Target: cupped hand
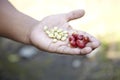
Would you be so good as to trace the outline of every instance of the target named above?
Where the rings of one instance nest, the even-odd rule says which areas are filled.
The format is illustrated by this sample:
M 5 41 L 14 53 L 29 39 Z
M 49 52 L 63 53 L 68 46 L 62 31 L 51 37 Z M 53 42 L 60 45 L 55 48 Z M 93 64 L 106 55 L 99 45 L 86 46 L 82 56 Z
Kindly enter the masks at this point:
M 99 47 L 100 43 L 96 38 L 87 33 L 82 31 L 78 31 L 73 29 L 72 28 L 68 23 L 70 21 L 75 19 L 80 18 L 84 15 L 84 10 L 77 10 L 75 11 L 69 12 L 69 13 L 54 15 L 49 16 L 43 19 L 38 25 L 33 28 L 32 29 L 30 33 L 29 38 L 31 42 L 31 44 L 42 50 L 50 52 L 65 54 L 82 54 L 80 55 L 84 54 L 88 54 L 98 47 Z M 69 44 L 69 43 L 68 39 L 64 41 L 58 41 L 55 43 L 53 43 L 52 39 L 48 37 L 49 36 L 45 33 L 43 28 L 45 27 L 43 26 L 48 26 L 50 28 L 57 27 L 62 29 L 68 31 L 68 32 L 70 36 L 73 32 L 77 32 L 78 33 L 89 37 L 90 41 L 91 42 L 87 43 L 86 47 L 82 48 L 84 49 L 70 47 Z

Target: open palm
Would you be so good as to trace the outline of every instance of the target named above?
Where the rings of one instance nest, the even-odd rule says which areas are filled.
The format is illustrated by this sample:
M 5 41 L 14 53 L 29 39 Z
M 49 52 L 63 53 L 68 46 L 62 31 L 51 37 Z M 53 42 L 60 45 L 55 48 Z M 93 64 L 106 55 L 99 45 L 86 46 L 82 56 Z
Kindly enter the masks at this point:
M 43 51 L 53 52 L 67 54 L 86 54 L 90 53 L 93 49 L 97 48 L 99 45 L 100 44 L 98 40 L 97 40 L 92 36 L 89 34 L 82 31 L 79 31 L 72 29 L 68 23 L 71 19 L 72 20 L 82 17 L 84 15 L 84 11 L 82 10 L 78 10 L 65 14 L 61 14 L 49 16 L 43 19 L 40 23 L 41 24 L 39 24 L 32 29 L 30 36 L 30 40 L 33 45 L 40 49 L 45 50 Z M 48 26 L 50 28 L 55 27 L 55 26 L 64 30 L 66 30 L 70 33 L 68 34 L 72 34 L 72 32 L 79 32 L 77 33 L 82 34 L 88 36 L 91 42 L 88 43 L 85 48 L 82 49 L 78 48 L 72 48 L 68 45 L 69 43 L 68 39 L 65 41 L 58 41 L 55 43 L 53 43 L 51 38 L 48 37 L 44 31 L 44 26 Z

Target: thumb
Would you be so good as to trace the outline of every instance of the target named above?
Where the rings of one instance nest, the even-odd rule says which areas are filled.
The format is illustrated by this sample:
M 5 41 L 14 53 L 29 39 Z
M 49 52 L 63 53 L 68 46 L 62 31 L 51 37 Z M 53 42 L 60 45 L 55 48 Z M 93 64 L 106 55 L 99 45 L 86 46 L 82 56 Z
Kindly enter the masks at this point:
M 82 10 L 77 10 L 70 12 L 65 15 L 67 21 L 69 21 L 80 18 L 83 16 L 84 16 L 85 12 L 85 11 L 81 9 Z

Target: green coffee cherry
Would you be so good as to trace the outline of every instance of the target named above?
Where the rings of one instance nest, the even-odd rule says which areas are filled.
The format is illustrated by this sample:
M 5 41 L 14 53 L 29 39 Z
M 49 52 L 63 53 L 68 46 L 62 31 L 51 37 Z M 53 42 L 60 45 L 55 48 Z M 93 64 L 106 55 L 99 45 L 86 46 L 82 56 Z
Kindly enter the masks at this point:
M 56 43 L 57 41 L 57 39 L 53 39 L 53 42 Z
M 45 25 L 44 30 L 47 30 L 49 28 L 46 26 Z
M 58 41 L 58 40 L 65 41 L 67 39 L 68 35 L 68 31 L 66 31 L 60 28 L 56 27 L 52 28 L 53 29 L 48 29 L 47 25 L 46 27 L 45 25 L 44 30 L 50 38 L 52 38 L 54 43 Z

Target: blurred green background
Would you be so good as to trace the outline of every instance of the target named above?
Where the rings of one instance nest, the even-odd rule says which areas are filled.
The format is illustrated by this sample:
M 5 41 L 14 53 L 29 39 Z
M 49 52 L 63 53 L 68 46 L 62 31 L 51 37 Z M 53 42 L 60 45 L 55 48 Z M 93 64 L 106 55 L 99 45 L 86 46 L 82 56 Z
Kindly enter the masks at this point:
M 48 52 L 44 52 L 37 49 L 31 46 L 18 43 L 4 38 L 0 38 L 0 80 L 120 80 L 120 30 L 120 4 L 119 6 L 120 0 L 76 0 L 72 1 L 68 0 L 9 0 L 18 10 L 38 20 L 40 20 L 45 17 L 49 15 L 61 13 L 65 13 L 73 10 L 80 9 L 84 9 L 86 13 L 84 17 L 70 22 L 71 25 L 76 29 L 85 31 L 93 35 L 101 41 L 101 47 L 100 47 L 90 54 L 86 56 L 79 56 L 73 55 L 75 56 L 67 55 L 49 54 Z

